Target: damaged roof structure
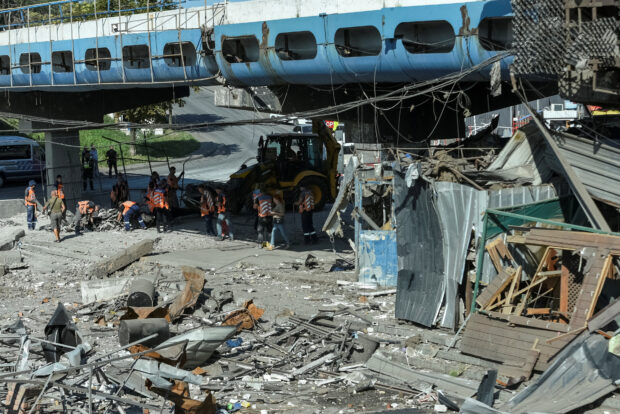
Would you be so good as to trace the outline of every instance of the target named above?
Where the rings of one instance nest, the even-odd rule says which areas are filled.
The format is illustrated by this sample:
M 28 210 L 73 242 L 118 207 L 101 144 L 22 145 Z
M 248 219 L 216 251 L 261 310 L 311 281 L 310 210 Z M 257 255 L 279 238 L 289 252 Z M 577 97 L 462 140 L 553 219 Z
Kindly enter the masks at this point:
M 363 164 L 354 158 L 345 171 L 339 196 L 323 228 L 330 234 L 343 234 L 340 222 L 347 200 L 355 201 L 356 239 L 365 231 L 376 230 L 394 233 L 398 252 L 395 317 L 431 328 L 436 327 L 458 330 L 460 352 L 495 363 L 499 375 L 496 386 L 515 387 L 527 382 L 528 387 L 508 402 L 494 408 L 475 400 L 465 400 L 461 412 L 570 412 L 618 390 L 617 354 L 620 284 L 619 262 L 620 233 L 615 233 L 620 224 L 620 143 L 613 119 L 604 127 L 581 123 L 563 131 L 548 129 L 534 114 L 532 122 L 518 129 L 510 139 L 491 149 L 476 148 L 465 140 L 445 146 L 385 152 L 383 163 Z M 359 283 L 367 283 L 363 261 L 368 252 L 357 242 Z M 373 210 L 378 205 L 389 205 L 387 217 L 379 218 Z M 377 183 L 381 183 L 389 176 L 389 191 L 377 192 Z M 579 387 L 581 377 L 593 376 L 589 387 Z

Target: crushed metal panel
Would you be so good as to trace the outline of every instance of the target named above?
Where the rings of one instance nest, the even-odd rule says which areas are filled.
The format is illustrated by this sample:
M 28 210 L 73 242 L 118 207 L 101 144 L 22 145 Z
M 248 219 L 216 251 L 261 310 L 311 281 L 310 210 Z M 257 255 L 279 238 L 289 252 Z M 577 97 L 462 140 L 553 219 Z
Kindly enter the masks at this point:
M 435 182 L 434 186 L 437 199 L 436 205 L 439 217 L 439 223 L 442 231 L 445 285 L 446 286 L 445 297 L 446 308 L 440 325 L 451 329 L 455 327 L 456 319 L 458 286 L 462 281 L 467 253 L 470 241 L 473 224 L 478 213 L 477 202 L 477 190 L 471 187 L 451 182 Z
M 617 389 L 616 383 L 620 378 L 620 358 L 608 352 L 607 347 L 608 342 L 602 335 L 590 335 L 583 341 L 577 340 L 561 352 L 554 363 L 541 375 L 535 383 L 527 387 L 504 405 L 499 408 L 513 413 L 531 412 L 543 412 L 566 413 L 589 404 Z
M 598 136 L 596 141 L 570 134 L 553 132 L 551 135 L 559 150 L 591 196 L 620 207 L 620 188 L 617 184 L 620 180 L 620 141 Z M 495 176 L 508 180 L 524 181 L 536 184 L 549 181 L 554 172 L 563 174 L 561 166 L 552 152 L 539 129 L 533 124 L 528 124 L 516 132 L 486 171 L 475 175 L 484 178 L 490 179 Z
M 570 134 L 564 133 L 562 134 L 551 134 L 563 155 L 591 195 L 595 198 L 620 206 L 620 164 L 620 141 L 601 137 L 595 141 Z
M 359 273 L 359 281 L 365 283 L 372 283 L 384 287 L 392 287 L 397 285 L 398 263 L 397 254 L 396 231 L 378 231 L 364 230 L 360 232 L 358 259 Z
M 397 291 L 395 307 L 395 316 L 400 319 L 409 320 L 429 327 L 433 325 L 441 306 L 445 288 L 442 241 L 442 235 L 437 212 L 433 198 L 432 187 L 421 179 L 413 180 L 411 187 L 407 186 L 405 179 L 406 170 L 397 165 L 394 171 L 394 209 L 396 216 L 396 229 L 398 260 L 398 268 Z M 408 168 L 418 168 L 414 164 Z

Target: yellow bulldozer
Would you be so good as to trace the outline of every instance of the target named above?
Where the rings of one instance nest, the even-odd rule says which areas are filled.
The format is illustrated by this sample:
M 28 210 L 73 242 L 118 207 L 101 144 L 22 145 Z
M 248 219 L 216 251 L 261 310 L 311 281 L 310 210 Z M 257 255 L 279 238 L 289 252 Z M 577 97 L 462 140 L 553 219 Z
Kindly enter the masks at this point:
M 265 188 L 267 192 L 281 191 L 287 203 L 292 203 L 297 197 L 302 186 L 313 192 L 315 203 L 315 209 L 320 210 L 329 201 L 335 199 L 337 192 L 337 169 L 340 146 L 334 137 L 333 131 L 327 127 L 323 121 L 313 121 L 313 133 L 289 133 L 268 135 L 259 141 L 257 158 L 257 163 L 249 166 L 244 165 L 240 170 L 231 175 L 228 185 L 229 209 L 235 213 L 240 212 L 244 206 L 251 211 L 252 201 L 251 192 L 257 188 Z

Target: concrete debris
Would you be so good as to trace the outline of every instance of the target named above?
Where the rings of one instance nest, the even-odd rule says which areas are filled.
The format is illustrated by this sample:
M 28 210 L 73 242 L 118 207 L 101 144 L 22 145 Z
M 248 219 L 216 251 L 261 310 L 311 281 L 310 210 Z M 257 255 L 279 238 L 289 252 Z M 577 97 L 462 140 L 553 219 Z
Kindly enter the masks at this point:
M 571 163 L 582 183 L 577 199 L 573 174 L 556 175 L 557 167 L 541 165 L 542 146 L 552 142 L 530 128 L 522 136 L 538 146 L 528 150 L 518 134 L 507 144 L 489 135 L 498 119 L 465 141 L 454 140 L 406 152 L 399 150 L 379 151 L 372 163 L 350 158 L 333 209 L 322 217 L 331 242 L 300 249 L 301 234 L 287 249 L 257 249 L 249 219 L 232 215 L 235 239 L 218 241 L 204 237 L 204 222 L 195 217 L 177 220 L 174 231 L 155 238 L 153 230 L 121 233 L 116 210 L 100 210 L 91 232 L 55 244 L 43 238 L 45 231 L 18 232 L 8 220 L 0 231 L 0 315 L 5 318 L 0 329 L 0 395 L 8 411 L 123 413 L 132 408 L 167 413 L 290 412 L 381 412 L 394 409 L 474 413 L 570 412 L 591 405 L 617 400 L 620 308 L 618 298 L 620 235 L 605 229 L 617 228 L 616 189 L 597 188 L 601 180 L 584 171 L 588 166 L 609 163 L 612 152 L 606 139 L 596 162 Z M 591 138 L 573 136 L 556 144 L 561 150 L 588 158 Z M 286 217 L 287 232 L 292 231 L 295 218 Z M 176 230 L 180 220 L 188 229 Z
M 96 264 L 91 271 L 91 276 L 101 278 L 106 277 L 130 264 L 153 251 L 155 240 L 143 240 L 130 246 L 113 256 L 103 261 Z

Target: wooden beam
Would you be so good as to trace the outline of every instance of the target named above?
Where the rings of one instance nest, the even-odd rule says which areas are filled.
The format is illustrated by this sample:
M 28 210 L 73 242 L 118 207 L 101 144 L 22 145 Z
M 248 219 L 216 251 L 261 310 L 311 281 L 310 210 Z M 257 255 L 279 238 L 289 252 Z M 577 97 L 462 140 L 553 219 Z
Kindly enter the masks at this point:
M 529 308 L 526 310 L 526 314 L 529 315 L 547 315 L 551 313 L 551 308 Z
M 602 268 L 592 300 L 590 304 L 590 307 L 587 313 L 586 320 L 588 320 L 592 317 L 597 302 L 608 274 L 612 268 L 612 264 L 613 256 L 609 254 L 606 258 Z
M 564 314 L 568 313 L 568 304 L 569 288 L 569 284 L 570 272 L 566 266 L 562 265 L 561 269 L 560 292 L 560 298 L 559 311 Z

